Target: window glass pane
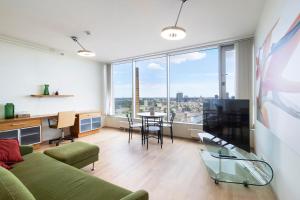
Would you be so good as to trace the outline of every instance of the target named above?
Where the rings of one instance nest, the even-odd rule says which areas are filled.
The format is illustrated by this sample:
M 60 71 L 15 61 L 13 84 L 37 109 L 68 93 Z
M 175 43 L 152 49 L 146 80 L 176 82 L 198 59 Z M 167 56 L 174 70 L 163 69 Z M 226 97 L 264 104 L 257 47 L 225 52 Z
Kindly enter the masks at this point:
M 132 112 L 132 63 L 130 62 L 131 63 L 114 64 L 113 67 L 113 88 L 114 106 L 113 111 L 114 109 L 115 115 L 122 116 L 126 116 L 127 112 Z
M 225 62 L 226 70 L 225 68 L 226 74 L 226 98 L 235 98 L 235 74 L 236 69 L 235 54 L 235 49 L 233 48 L 229 50 L 226 50 L 225 53 Z
M 202 123 L 202 112 L 203 98 L 218 98 L 219 90 L 219 56 L 218 58 L 219 53 L 217 47 L 216 49 L 212 49 L 176 55 L 170 57 L 170 111 L 176 113 L 175 121 L 191 123 Z
M 136 61 L 135 76 L 135 92 L 136 100 L 135 104 L 136 108 L 136 112 L 149 112 L 153 108 L 157 112 L 167 112 L 167 74 L 166 57 L 159 57 L 161 58 L 147 59 L 149 60 Z

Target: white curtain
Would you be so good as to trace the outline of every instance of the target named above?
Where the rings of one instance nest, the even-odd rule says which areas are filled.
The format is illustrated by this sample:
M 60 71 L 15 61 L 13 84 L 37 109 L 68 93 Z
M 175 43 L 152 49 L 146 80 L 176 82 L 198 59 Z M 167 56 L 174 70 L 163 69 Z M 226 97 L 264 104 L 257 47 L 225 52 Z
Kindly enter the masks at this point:
M 249 99 L 250 101 L 250 123 L 253 124 L 253 108 L 254 110 L 253 101 L 254 97 L 253 88 L 253 78 L 254 70 L 253 72 L 254 56 L 254 52 L 253 39 L 251 38 L 252 39 L 247 39 L 241 40 L 235 43 L 236 55 L 236 98 L 239 99 Z
M 252 71 L 253 67 L 253 39 L 247 39 L 236 42 L 235 46 L 236 52 L 236 97 L 239 99 L 252 99 L 252 79 L 253 75 Z
M 112 87 L 112 68 L 111 64 L 107 64 L 103 67 L 102 74 L 103 81 L 102 90 L 102 104 L 101 102 L 102 108 L 102 113 L 105 115 L 109 115 L 113 114 L 113 110 Z

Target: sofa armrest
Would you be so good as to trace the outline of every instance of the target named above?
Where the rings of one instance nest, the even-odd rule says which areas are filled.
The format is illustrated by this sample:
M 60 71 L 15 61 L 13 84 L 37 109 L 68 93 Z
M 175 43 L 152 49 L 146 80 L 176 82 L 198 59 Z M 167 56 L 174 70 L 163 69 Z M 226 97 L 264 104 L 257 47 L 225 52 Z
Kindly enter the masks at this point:
M 122 200 L 148 200 L 149 198 L 148 192 L 147 192 L 143 190 L 139 190 L 126 196 L 121 199 Z
M 20 145 L 20 151 L 22 156 L 27 155 L 25 154 L 29 154 L 33 152 L 33 147 L 31 146 L 24 145 Z

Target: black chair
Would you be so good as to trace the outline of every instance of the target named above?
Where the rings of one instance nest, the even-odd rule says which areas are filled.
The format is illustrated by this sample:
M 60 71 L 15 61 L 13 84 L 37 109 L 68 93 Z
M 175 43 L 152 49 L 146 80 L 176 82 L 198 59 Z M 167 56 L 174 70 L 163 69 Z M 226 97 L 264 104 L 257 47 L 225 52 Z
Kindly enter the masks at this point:
M 143 143 L 147 142 L 147 149 L 148 151 L 149 138 L 156 138 L 158 142 L 159 143 L 160 143 L 162 149 L 163 141 L 163 119 L 162 117 L 152 116 L 146 116 L 148 117 L 143 117 L 142 121 L 143 123 L 142 138 L 143 136 Z
M 170 133 L 172 141 L 173 144 L 173 123 L 176 113 L 172 112 L 171 114 L 170 121 L 169 122 L 165 122 L 163 123 L 163 127 L 168 128 L 170 129 Z
M 140 128 L 140 129 L 142 128 L 142 124 L 140 123 L 135 123 L 133 120 L 132 115 L 130 112 L 128 115 L 127 113 L 128 126 L 128 130 L 129 134 L 128 143 L 130 143 L 131 138 L 132 140 L 132 135 L 133 129 Z M 143 135 L 142 137 L 142 144 L 143 142 Z

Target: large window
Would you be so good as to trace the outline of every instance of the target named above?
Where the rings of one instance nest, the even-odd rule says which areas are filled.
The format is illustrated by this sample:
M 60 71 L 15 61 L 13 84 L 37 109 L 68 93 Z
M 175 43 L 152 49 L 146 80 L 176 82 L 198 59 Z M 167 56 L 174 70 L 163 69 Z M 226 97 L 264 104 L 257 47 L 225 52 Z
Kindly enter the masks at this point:
M 235 98 L 236 89 L 235 84 L 236 78 L 236 63 L 235 50 L 233 45 L 230 46 L 227 46 L 222 48 L 225 61 L 223 62 L 225 66 L 223 68 L 225 72 L 225 88 L 226 86 L 225 92 L 225 97 L 222 98 Z
M 166 57 L 159 57 L 161 58 L 156 58 L 144 60 L 136 61 L 135 64 L 135 86 L 136 108 L 136 113 L 141 112 L 149 111 L 152 106 L 156 111 L 163 112 L 167 113 L 167 74 Z M 137 103 L 137 98 L 139 100 Z
M 132 64 L 131 62 L 129 63 L 113 64 L 113 87 L 114 105 L 114 109 L 115 115 L 120 116 L 126 116 L 127 113 L 132 112 Z
M 202 107 L 204 98 L 218 98 L 219 94 L 219 64 L 218 60 L 219 52 L 217 48 L 214 49 L 212 49 L 201 51 L 197 51 L 176 55 L 170 57 L 170 111 L 176 113 L 175 120 L 176 121 L 191 123 L 202 123 Z
M 114 109 L 115 115 L 124 116 L 131 111 L 136 118 L 138 112 L 148 112 L 153 108 L 158 112 L 175 113 L 175 122 L 192 123 L 202 123 L 203 107 L 203 100 L 206 98 L 235 98 L 235 52 L 234 45 L 228 46 L 223 46 L 207 49 L 196 49 L 189 51 L 184 51 L 163 55 L 156 57 L 141 59 L 135 59 L 127 63 L 117 63 L 113 64 L 113 83 Z

